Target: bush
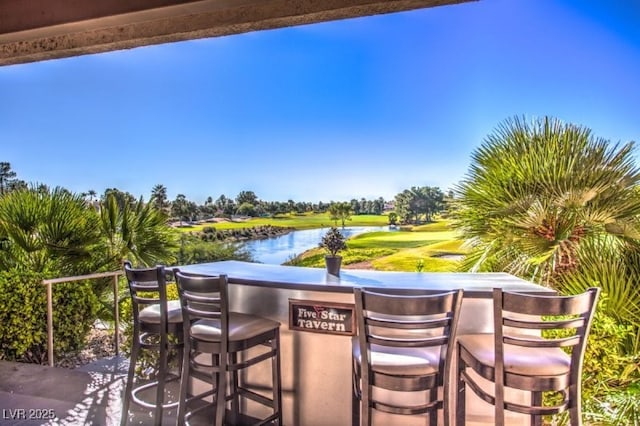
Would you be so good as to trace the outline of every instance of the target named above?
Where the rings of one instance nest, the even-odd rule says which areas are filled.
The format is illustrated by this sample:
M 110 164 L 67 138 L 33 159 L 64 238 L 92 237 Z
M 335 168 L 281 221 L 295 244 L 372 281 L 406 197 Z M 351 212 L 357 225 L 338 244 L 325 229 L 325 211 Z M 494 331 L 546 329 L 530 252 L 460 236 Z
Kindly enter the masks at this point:
M 198 238 L 191 236 L 183 235 L 180 248 L 174 253 L 178 264 L 182 265 L 211 262 L 225 260 L 237 260 L 252 261 L 251 254 L 240 245 L 236 244 L 214 241 L 204 241 Z
M 634 335 L 634 328 L 630 325 L 620 323 L 605 313 L 603 306 L 607 301 L 606 295 L 601 298 L 598 304 L 598 309 L 594 317 L 585 353 L 583 368 L 583 398 L 587 400 L 596 397 L 600 397 L 615 389 L 621 390 L 631 385 L 640 385 L 640 374 L 637 369 L 629 368 L 639 361 L 633 355 L 625 353 L 625 345 Z
M 10 270 L 0 272 L 0 325 L 0 359 L 44 363 L 47 359 L 46 287 L 42 285 L 43 274 L 25 271 Z M 54 355 L 57 357 L 67 352 L 79 350 L 84 344 L 85 338 L 95 319 L 98 306 L 98 301 L 88 282 L 76 282 L 53 285 L 54 329 Z

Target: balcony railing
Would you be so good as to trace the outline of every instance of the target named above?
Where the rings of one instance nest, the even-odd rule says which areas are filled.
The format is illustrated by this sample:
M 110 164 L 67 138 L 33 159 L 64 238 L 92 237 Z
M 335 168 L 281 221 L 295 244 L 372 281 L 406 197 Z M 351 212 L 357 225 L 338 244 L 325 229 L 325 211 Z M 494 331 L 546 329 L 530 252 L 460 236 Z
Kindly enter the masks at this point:
M 48 360 L 49 366 L 54 366 L 54 348 L 53 325 L 53 285 L 63 283 L 86 280 L 90 280 L 109 277 L 113 277 L 113 284 L 114 306 L 113 310 L 114 320 L 114 342 L 116 355 L 119 355 L 119 317 L 118 298 L 119 290 L 118 286 L 119 282 L 118 277 L 123 274 L 123 271 L 116 271 L 112 272 L 108 272 L 77 276 L 48 279 L 41 281 L 47 288 L 47 332 L 48 336 L 47 340 Z

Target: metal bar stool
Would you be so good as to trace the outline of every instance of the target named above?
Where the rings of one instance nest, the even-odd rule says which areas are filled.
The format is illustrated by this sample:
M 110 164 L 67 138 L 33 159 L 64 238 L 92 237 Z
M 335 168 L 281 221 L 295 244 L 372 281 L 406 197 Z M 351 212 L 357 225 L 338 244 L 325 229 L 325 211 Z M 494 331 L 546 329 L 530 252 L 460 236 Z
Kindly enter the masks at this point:
M 463 294 L 462 290 L 439 292 L 431 290 L 397 290 L 370 288 L 354 288 L 358 336 L 352 339 L 353 379 L 352 424 L 371 426 L 373 410 L 402 415 L 426 415 L 431 426 L 436 425 L 438 409 L 443 409 L 445 424 L 448 424 L 449 410 L 448 406 L 449 368 Z M 400 405 L 390 400 L 374 396 L 374 387 L 389 391 L 418 392 L 423 399 L 411 404 L 405 401 Z M 442 397 L 438 397 L 439 389 Z
M 494 321 L 494 334 L 461 335 L 458 340 L 457 397 L 456 425 L 463 426 L 466 420 L 465 389 L 466 385 L 483 400 L 495 406 L 495 425 L 505 425 L 505 410 L 530 415 L 532 425 L 542 425 L 542 416 L 558 414 L 568 410 L 570 417 L 570 424 L 574 426 L 581 425 L 581 374 L 585 347 L 600 290 L 599 288 L 589 288 L 586 292 L 575 296 L 542 296 L 504 292 L 500 289 L 493 289 Z M 516 389 L 530 392 L 531 398 L 529 406 L 505 399 L 505 389 Z M 476 378 L 468 373 L 468 368 L 487 381 L 493 382 L 494 394 L 482 389 Z M 551 406 L 543 406 L 543 392 L 553 392 L 561 395 L 561 400 Z M 559 331 L 554 338 L 541 337 L 541 331 Z
M 183 330 L 181 305 L 178 300 L 167 301 L 165 268 L 161 265 L 153 268 L 134 269 L 129 261 L 125 261 L 124 268 L 130 291 L 132 303 L 133 321 L 133 330 L 131 354 L 121 421 L 121 425 L 126 425 L 131 401 L 141 406 L 154 410 L 154 425 L 162 424 L 163 409 L 176 407 L 179 402 L 165 403 L 165 383 L 179 379 L 180 375 L 170 375 L 168 364 L 169 353 L 173 350 L 177 351 L 179 365 L 181 366 L 183 341 L 182 334 Z M 158 357 L 156 379 L 147 383 L 134 385 L 135 369 L 142 349 L 156 352 Z M 156 387 L 155 402 L 145 401 L 139 393 Z
M 228 311 L 228 276 L 204 277 L 187 274 L 174 270 L 183 310 L 185 343 L 178 420 L 179 425 L 186 424 L 191 416 L 209 407 L 215 408 L 215 426 L 243 424 L 249 421 L 257 425 L 282 425 L 280 354 L 280 322 L 256 316 Z M 239 371 L 271 359 L 272 395 L 268 398 L 245 387 L 239 379 Z M 252 400 L 271 409 L 272 414 L 261 420 L 250 418 L 240 413 L 240 397 Z M 191 396 L 187 394 L 191 376 L 213 385 L 210 390 Z M 212 395 L 212 403 L 205 403 L 202 399 Z M 227 401 L 231 401 L 231 412 L 227 413 Z

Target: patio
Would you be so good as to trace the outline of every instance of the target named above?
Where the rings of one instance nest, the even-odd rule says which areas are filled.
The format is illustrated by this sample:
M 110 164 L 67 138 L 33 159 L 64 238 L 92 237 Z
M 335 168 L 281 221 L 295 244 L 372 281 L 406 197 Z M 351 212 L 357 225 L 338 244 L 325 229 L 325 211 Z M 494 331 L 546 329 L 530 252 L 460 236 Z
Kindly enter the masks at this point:
M 121 412 L 121 395 L 128 362 L 125 358 L 115 357 L 101 360 L 74 370 L 31 364 L 0 361 L 0 375 L 3 379 L 0 383 L 0 422 L 4 425 L 70 425 L 74 424 L 111 425 L 119 424 Z
M 122 410 L 122 397 L 128 366 L 128 359 L 121 357 L 110 357 L 101 359 L 76 369 L 71 369 L 24 363 L 0 361 L 0 424 L 4 426 L 69 425 L 120 426 Z M 130 408 L 128 425 L 147 425 L 152 423 L 152 412 L 133 403 Z M 164 411 L 163 424 L 172 425 L 176 424 L 176 409 L 168 409 Z M 200 416 L 194 416 L 191 420 L 192 425 L 207 425 L 211 422 L 206 411 Z M 178 390 L 177 382 L 167 384 L 170 396 L 176 395 Z

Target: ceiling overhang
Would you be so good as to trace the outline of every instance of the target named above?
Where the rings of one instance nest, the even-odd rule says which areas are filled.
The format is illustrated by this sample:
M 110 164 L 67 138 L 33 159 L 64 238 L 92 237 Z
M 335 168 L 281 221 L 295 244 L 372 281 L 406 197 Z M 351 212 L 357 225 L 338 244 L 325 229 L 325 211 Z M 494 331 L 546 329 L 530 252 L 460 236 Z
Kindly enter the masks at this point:
M 460 3 L 471 0 L 1 0 L 0 5 L 0 65 L 16 64 L 131 48 L 148 45 L 241 33 L 245 32 L 409 10 Z

